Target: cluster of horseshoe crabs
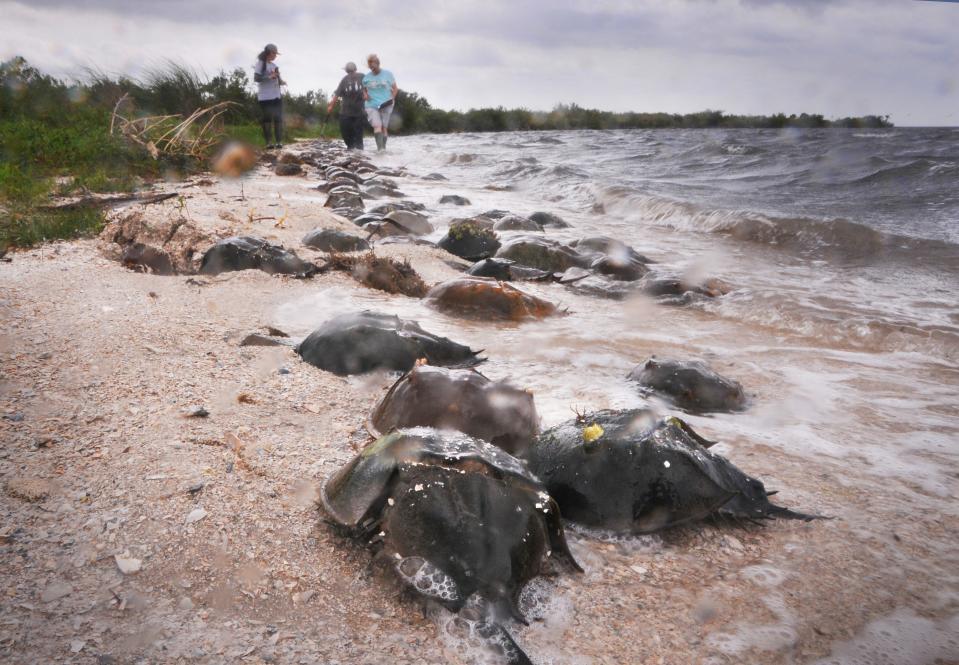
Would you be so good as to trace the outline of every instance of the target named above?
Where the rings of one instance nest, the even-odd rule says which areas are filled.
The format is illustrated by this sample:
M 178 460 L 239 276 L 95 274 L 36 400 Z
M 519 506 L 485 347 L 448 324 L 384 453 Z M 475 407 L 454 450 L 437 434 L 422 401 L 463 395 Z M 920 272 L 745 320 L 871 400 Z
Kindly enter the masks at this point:
M 322 508 L 332 523 L 369 547 L 409 590 L 455 613 L 446 629 L 470 642 L 486 645 L 500 662 L 520 665 L 532 662 L 507 629 L 510 620 L 526 623 L 518 598 L 525 585 L 539 574 L 581 571 L 566 543 L 562 520 L 627 534 L 644 534 L 715 516 L 753 522 L 777 518 L 808 520 L 819 518 L 771 503 L 764 485 L 709 449 L 712 444 L 682 420 L 645 409 L 585 413 L 541 433 L 532 393 L 491 380 L 470 367 L 483 360 L 469 348 L 425 331 L 415 323 L 371 311 L 337 316 L 295 347 L 305 361 L 338 374 L 355 374 L 380 369 L 404 372 L 371 413 L 366 426 L 374 438 L 346 465 L 327 479 L 321 490 Z M 696 285 L 652 274 L 651 260 L 620 241 L 605 237 L 585 238 L 565 244 L 538 235 L 546 226 L 563 227 L 566 222 L 542 212 L 525 219 L 500 210 L 453 222 L 438 246 L 474 264 L 466 276 L 435 285 L 425 294 L 426 303 L 448 315 L 519 321 L 556 315 L 557 306 L 506 283 L 521 280 L 559 282 L 583 292 L 616 299 L 637 291 L 674 304 L 723 294 L 727 288 L 720 283 Z M 396 195 L 389 185 L 367 188 L 361 170 L 345 174 L 345 167 L 328 167 L 328 206 L 349 217 L 379 242 L 426 242 L 419 237 L 433 229 L 417 204 L 394 202 L 365 211 L 363 200 L 370 195 Z M 743 387 L 699 363 L 650 359 L 629 373 L 644 394 L 658 394 L 691 413 L 745 409 Z M 309 242 L 333 252 L 364 245 L 352 239 L 314 233 Z M 496 232 L 512 234 L 503 241 Z
M 541 432 L 532 394 L 469 369 L 483 361 L 477 351 L 391 315 L 368 311 L 338 315 L 294 346 L 305 362 L 342 376 L 379 370 L 404 372 L 368 419 L 373 441 L 323 484 L 320 503 L 332 523 L 370 547 L 410 590 L 456 613 L 446 628 L 469 641 L 485 645 L 502 661 L 512 665 L 532 663 L 506 628 L 509 619 L 526 624 L 518 599 L 525 585 L 540 574 L 581 571 L 566 542 L 562 520 L 624 533 L 649 533 L 716 515 L 755 522 L 776 518 L 808 520 L 819 518 L 772 503 L 763 484 L 709 449 L 712 444 L 677 417 L 662 418 L 649 409 L 589 412 Z M 347 271 L 367 286 L 420 298 L 441 311 L 462 316 L 518 321 L 556 315 L 557 306 L 505 283 L 511 281 L 554 281 L 584 293 L 617 299 L 638 291 L 672 304 L 721 295 L 729 289 L 720 282 L 692 285 L 653 272 L 651 260 L 618 240 L 600 236 L 563 243 L 535 234 L 569 225 L 554 215 L 539 212 L 524 218 L 497 210 L 453 223 L 439 246 L 474 263 L 467 276 L 427 288 L 409 264 L 395 264 L 369 253 L 373 241 L 429 243 L 421 237 L 433 231 L 421 204 L 405 201 L 392 177 L 400 176 L 353 156 L 332 159 L 318 153 L 297 161 L 319 169 L 328 179 L 316 188 L 329 194 L 325 206 L 356 223 L 367 238 L 320 228 L 303 238 L 304 245 L 330 254 L 323 267 L 301 259 L 293 252 L 254 237 L 233 237 L 211 243 L 199 262 L 162 244 L 139 243 L 125 228 L 111 230 L 110 240 L 126 245 L 124 260 L 155 272 L 197 271 L 207 274 L 247 269 L 305 277 L 330 269 Z M 650 359 L 628 374 L 644 394 L 659 394 L 689 412 L 736 411 L 747 407 L 743 387 L 700 363 Z M 366 201 L 385 197 L 393 200 L 367 210 Z M 259 342 L 294 344 L 256 336 Z
M 562 520 L 627 534 L 644 534 L 715 516 L 756 523 L 775 518 L 809 520 L 819 518 L 771 503 L 763 483 L 708 449 L 713 444 L 676 417 L 662 417 L 647 409 L 585 413 L 539 434 L 532 394 L 489 380 L 476 372 L 419 365 L 399 379 L 376 407 L 367 426 L 376 438 L 324 484 L 322 505 L 332 521 L 372 547 L 410 590 L 457 613 L 447 627 L 455 634 L 491 649 L 503 663 L 532 663 L 504 625 L 509 618 L 527 624 L 517 601 L 525 583 L 561 562 L 565 571 L 581 570 L 566 545 Z

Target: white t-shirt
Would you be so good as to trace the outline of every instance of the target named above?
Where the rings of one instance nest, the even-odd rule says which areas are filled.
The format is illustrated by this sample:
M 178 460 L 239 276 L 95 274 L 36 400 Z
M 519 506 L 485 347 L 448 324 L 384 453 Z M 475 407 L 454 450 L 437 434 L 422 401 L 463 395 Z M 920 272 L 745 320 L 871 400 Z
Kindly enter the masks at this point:
M 281 98 L 281 92 L 279 78 L 269 78 L 270 75 L 277 70 L 277 66 L 272 62 L 265 62 L 265 69 L 262 61 L 258 60 L 253 67 L 255 74 L 259 74 L 263 76 L 263 80 L 258 83 L 258 100 L 263 101 Z

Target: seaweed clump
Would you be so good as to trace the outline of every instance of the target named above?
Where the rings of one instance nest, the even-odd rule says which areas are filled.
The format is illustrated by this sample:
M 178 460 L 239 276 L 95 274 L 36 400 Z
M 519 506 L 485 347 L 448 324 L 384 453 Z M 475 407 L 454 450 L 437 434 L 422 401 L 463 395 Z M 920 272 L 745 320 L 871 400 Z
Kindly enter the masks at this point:
M 391 258 L 377 256 L 372 252 L 360 255 L 347 255 L 331 252 L 328 268 L 350 273 L 353 278 L 366 286 L 392 294 L 399 293 L 412 297 L 420 298 L 426 295 L 429 288 L 407 260 L 401 262 Z

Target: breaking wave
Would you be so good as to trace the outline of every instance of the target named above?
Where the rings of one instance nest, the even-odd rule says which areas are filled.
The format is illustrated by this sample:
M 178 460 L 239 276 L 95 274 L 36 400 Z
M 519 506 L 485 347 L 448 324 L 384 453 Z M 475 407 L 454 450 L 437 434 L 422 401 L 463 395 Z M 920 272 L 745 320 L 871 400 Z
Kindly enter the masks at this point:
M 949 242 L 887 233 L 847 219 L 819 219 L 808 217 L 779 217 L 752 211 L 737 210 L 703 209 L 692 204 L 654 196 L 639 194 L 626 187 L 609 187 L 596 196 L 596 203 L 609 214 L 615 214 L 637 222 L 662 226 L 685 231 L 722 234 L 738 240 L 772 246 L 785 250 L 832 260 L 856 261 L 882 259 L 897 259 L 937 263 L 955 271 L 959 265 L 959 245 Z
M 906 164 L 884 167 L 854 180 L 848 181 L 854 183 L 880 183 L 890 181 L 898 181 L 931 176 L 938 176 L 943 177 L 956 175 L 956 163 L 944 163 L 923 158 L 920 158 Z

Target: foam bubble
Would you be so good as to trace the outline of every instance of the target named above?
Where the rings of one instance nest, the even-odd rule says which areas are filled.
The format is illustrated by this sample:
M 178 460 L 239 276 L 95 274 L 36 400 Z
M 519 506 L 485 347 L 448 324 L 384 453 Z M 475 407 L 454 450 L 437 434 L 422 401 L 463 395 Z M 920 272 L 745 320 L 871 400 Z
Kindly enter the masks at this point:
M 419 593 L 436 599 L 442 602 L 457 602 L 460 598 L 460 594 L 454 580 L 428 561 L 420 557 L 408 557 L 397 560 L 396 569 L 401 578 Z
M 799 634 L 795 627 L 795 619 L 782 596 L 770 593 L 761 600 L 778 620 L 772 623 L 760 625 L 754 625 L 745 621 L 737 622 L 730 631 L 713 633 L 707 637 L 707 642 L 726 654 L 737 655 L 753 649 L 769 652 L 781 652 L 792 648 L 799 642 Z M 752 575 L 767 582 L 775 578 L 768 572 L 776 570 L 766 566 L 754 566 L 749 569 Z
M 816 662 L 812 665 L 931 665 L 944 662 L 956 662 L 959 658 L 959 613 L 939 620 L 922 617 L 909 608 L 900 608 L 891 614 L 873 621 L 864 627 L 860 634 L 848 641 L 834 644 L 831 655 Z
M 769 565 L 756 565 L 745 568 L 740 571 L 740 575 L 749 581 L 760 586 L 771 588 L 781 585 L 789 575 L 787 572 Z

